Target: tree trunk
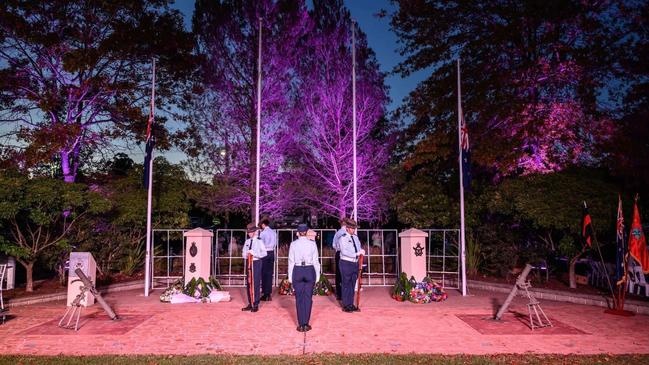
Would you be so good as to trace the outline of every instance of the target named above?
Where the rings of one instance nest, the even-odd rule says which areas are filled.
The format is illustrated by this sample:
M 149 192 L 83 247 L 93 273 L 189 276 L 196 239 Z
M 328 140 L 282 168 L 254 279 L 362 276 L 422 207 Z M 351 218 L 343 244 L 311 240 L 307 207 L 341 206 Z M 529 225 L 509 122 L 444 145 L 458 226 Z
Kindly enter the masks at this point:
M 71 183 L 75 182 L 75 176 L 76 172 L 70 164 L 70 155 L 68 151 L 62 150 L 59 152 L 61 160 L 61 167 L 63 175 L 64 181 L 67 183 Z
M 569 269 L 569 287 L 572 289 L 576 289 L 576 282 L 575 269 L 577 260 L 586 252 L 587 247 L 585 245 L 578 254 L 570 260 Z
M 569 267 L 569 286 L 572 290 L 577 288 L 576 283 L 576 278 L 575 269 L 577 260 L 579 256 L 577 256 L 572 259 L 571 259 Z
M 33 292 L 33 270 L 34 262 L 21 262 L 21 264 L 25 267 L 26 271 L 26 292 Z

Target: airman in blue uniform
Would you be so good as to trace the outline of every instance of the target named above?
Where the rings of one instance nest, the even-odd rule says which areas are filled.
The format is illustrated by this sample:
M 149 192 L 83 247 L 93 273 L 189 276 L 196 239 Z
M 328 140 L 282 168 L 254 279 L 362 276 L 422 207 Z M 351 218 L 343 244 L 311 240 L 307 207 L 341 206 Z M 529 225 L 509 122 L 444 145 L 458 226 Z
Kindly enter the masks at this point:
M 246 275 L 250 275 L 247 270 L 248 266 L 248 255 L 251 254 L 253 259 L 252 266 L 252 274 L 253 292 L 254 298 L 251 299 L 250 280 L 246 280 L 248 303 L 249 303 L 246 307 L 242 308 L 242 311 L 246 311 L 257 312 L 259 308 L 261 282 L 262 264 L 262 260 L 267 254 L 267 252 L 262 241 L 257 236 L 258 228 L 253 222 L 247 225 L 247 233 L 249 237 L 245 242 L 243 246 L 242 253 L 244 260 L 244 267 L 246 271 Z
M 270 226 L 270 219 L 267 217 L 263 217 L 259 223 L 261 230 L 259 237 L 263 242 L 267 255 L 262 260 L 262 290 L 263 296 L 259 299 L 262 301 L 271 301 L 273 279 L 275 260 L 275 249 L 277 245 L 277 236 L 275 231 Z
M 340 267 L 342 279 L 342 306 L 344 312 L 352 312 L 360 310 L 353 304 L 354 294 L 354 290 L 358 276 L 358 257 L 366 252 L 361 248 L 361 244 L 355 233 L 358 224 L 352 219 L 345 219 L 345 226 L 346 232 L 340 237 Z
M 315 282 L 320 274 L 320 266 L 318 250 L 317 246 L 315 242 L 307 238 L 308 228 L 306 224 L 300 224 L 297 229 L 298 238 L 290 244 L 288 262 L 289 279 L 293 286 L 295 293 L 296 305 L 298 324 L 297 330 L 303 333 L 312 329 L 309 323 L 313 300 L 313 290 Z

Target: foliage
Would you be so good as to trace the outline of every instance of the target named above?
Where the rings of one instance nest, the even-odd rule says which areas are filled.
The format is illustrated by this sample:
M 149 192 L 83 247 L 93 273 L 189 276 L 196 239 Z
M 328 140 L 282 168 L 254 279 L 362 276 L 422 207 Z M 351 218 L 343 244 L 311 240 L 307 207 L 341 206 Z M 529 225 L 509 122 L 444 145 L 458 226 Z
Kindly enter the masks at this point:
M 294 295 L 294 287 L 293 289 L 292 284 L 289 280 L 287 276 L 280 282 L 278 290 L 279 295 Z
M 470 231 L 466 233 L 465 241 L 466 239 L 466 269 L 468 275 L 476 275 L 478 272 L 483 262 L 484 258 L 484 254 L 481 249 L 482 248 L 478 237 L 477 233 L 473 231 Z
M 332 294 L 333 292 L 334 294 L 334 289 L 332 285 L 329 281 L 326 276 L 321 274 L 319 279 L 315 284 L 313 290 L 313 295 L 327 296 Z
M 27 291 L 32 291 L 32 275 L 34 263 L 47 252 L 51 251 L 55 253 L 67 250 L 74 229 L 93 215 L 103 213 L 109 209 L 109 202 L 98 193 L 81 184 L 66 184 L 60 180 L 40 177 L 31 178 L 10 172 L 1 172 L 0 177 L 0 224 L 3 229 L 4 237 L 0 250 L 15 257 L 27 270 Z
M 387 199 L 388 179 L 386 167 L 392 143 L 392 124 L 383 118 L 388 100 L 387 89 L 384 82 L 385 75 L 381 72 L 373 51 L 368 46 L 366 36 L 352 19 L 342 1 L 313 1 L 313 9 L 308 13 L 314 26 L 302 47 L 300 61 L 296 71 L 299 79 L 299 92 L 296 102 L 296 109 L 290 124 L 291 135 L 285 147 L 293 162 L 292 179 L 299 182 L 291 192 L 298 197 L 298 204 L 307 204 L 311 210 L 336 218 L 351 216 L 354 205 L 353 178 L 353 147 L 352 66 L 352 27 L 355 31 L 356 73 L 356 121 L 358 216 L 363 221 L 382 221 L 385 215 Z
M 184 288 L 183 293 L 191 297 L 198 298 L 207 298 L 212 290 L 222 290 L 222 286 L 216 278 L 210 276 L 207 281 L 203 278 L 193 278 L 186 284 Z
M 263 33 L 262 40 L 261 140 L 259 144 L 261 153 L 260 170 L 261 211 L 276 214 L 285 208 L 281 203 L 288 197 L 280 191 L 285 178 L 282 173 L 284 158 L 281 142 L 285 136 L 294 79 L 293 67 L 300 52 L 299 41 L 307 31 L 306 8 L 303 1 L 269 0 L 251 2 L 198 0 L 195 5 L 192 27 L 197 39 L 196 51 L 202 58 L 200 77 L 195 84 L 194 96 L 188 102 L 192 111 L 188 119 L 189 127 L 185 132 L 188 139 L 185 149 L 193 159 L 193 172 L 213 184 L 205 188 L 198 203 L 214 212 L 249 212 L 252 217 L 255 211 L 256 148 L 258 143 L 256 135 L 257 115 L 257 62 L 260 19 Z
M 106 162 L 105 175 L 97 175 L 97 190 L 111 202 L 110 210 L 79 227 L 79 232 L 76 243 L 79 247 L 92 252 L 101 271 L 107 275 L 118 269 L 126 274 L 142 267 L 144 250 L 143 243 L 146 236 L 146 227 L 147 191 L 141 188 L 142 176 L 142 169 L 140 165 L 135 165 L 118 155 L 115 160 Z M 189 227 L 189 213 L 195 186 L 190 182 L 181 166 L 171 164 L 162 157 L 157 157 L 154 162 L 154 178 L 152 206 L 152 227 Z
M 601 232 L 613 226 L 615 215 L 615 206 L 617 191 L 613 185 L 605 181 L 605 176 L 600 172 L 580 169 L 551 174 L 538 174 L 506 180 L 491 192 L 488 203 L 488 208 L 495 213 L 511 215 L 516 222 L 530 222 L 533 228 L 539 229 L 550 234 L 571 235 L 575 237 L 581 235 L 581 219 L 583 208 L 583 202 L 587 203 L 596 231 Z
M 5 103 L 0 119 L 16 140 L 25 145 L 22 162 L 29 166 L 44 161 L 48 163 L 55 155 L 65 182 L 75 181 L 84 151 L 94 153 L 97 147 L 108 147 L 108 142 L 117 138 L 135 137 L 139 140 L 145 136 L 147 97 L 150 92 L 151 58 L 158 57 L 158 72 L 164 75 L 157 84 L 158 96 L 167 102 L 173 103 L 174 91 L 187 72 L 191 70 L 191 36 L 184 31 L 180 12 L 169 10 L 167 1 L 155 0 L 138 1 L 118 0 L 109 2 L 5 0 L 0 13 L 1 44 L 0 61 L 0 101 Z M 159 148 L 166 145 L 166 134 L 163 128 L 156 128 L 156 136 Z M 162 126 L 164 121 L 158 117 L 157 125 Z
M 616 96 L 612 93 L 606 98 L 607 81 L 615 78 L 615 56 L 608 49 L 626 36 L 626 29 L 609 19 L 623 18 L 625 9 L 616 2 L 595 2 L 567 1 L 554 3 L 550 6 L 541 3 L 496 1 L 490 2 L 434 1 L 395 1 L 399 8 L 392 14 L 391 25 L 401 42 L 401 52 L 406 58 L 394 70 L 404 76 L 424 70 L 431 75 L 418 85 L 399 112 L 400 116 L 410 121 L 405 139 L 411 150 L 431 135 L 447 136 L 448 144 L 456 143 L 456 60 L 461 57 L 463 102 L 472 142 L 472 160 L 491 174 L 497 176 L 552 172 L 576 165 L 592 165 L 601 158 L 599 146 L 611 135 L 609 100 Z
M 406 272 L 402 272 L 399 276 L 393 287 L 391 297 L 398 301 L 404 301 L 409 300 L 409 296 L 412 288 L 412 284 L 408 279 Z
M 128 247 L 127 252 L 123 260 L 122 266 L 120 270 L 121 273 L 127 276 L 132 276 L 135 271 L 142 265 L 145 259 L 146 251 L 144 242 L 140 242 L 134 246 Z
M 350 216 L 353 204 L 352 175 L 351 34 L 352 23 L 348 12 L 341 1 L 314 1 L 312 10 L 307 13 L 304 1 L 265 0 L 256 2 L 215 1 L 197 1 L 193 22 L 198 41 L 197 51 L 203 56 L 205 62 L 201 64 L 202 77 L 195 85 L 200 92 L 189 102 L 193 111 L 188 120 L 186 151 L 193 157 L 192 168 L 209 183 L 201 195 L 199 204 L 215 212 L 254 212 L 257 107 L 256 100 L 259 18 L 262 18 L 262 54 L 260 197 L 261 211 L 274 215 L 306 209 L 333 217 Z M 392 126 L 384 116 L 388 98 L 384 78 L 363 33 L 357 28 L 357 116 L 359 215 L 361 220 L 380 221 L 384 218 L 387 204 L 384 168 L 388 161 Z

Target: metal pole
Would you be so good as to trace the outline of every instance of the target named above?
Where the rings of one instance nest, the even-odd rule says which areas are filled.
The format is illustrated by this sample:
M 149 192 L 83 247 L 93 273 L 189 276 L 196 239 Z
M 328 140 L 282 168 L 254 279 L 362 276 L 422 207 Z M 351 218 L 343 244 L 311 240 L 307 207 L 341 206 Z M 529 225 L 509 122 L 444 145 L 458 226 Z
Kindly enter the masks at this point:
M 460 68 L 460 61 L 458 57 L 457 64 L 457 75 L 458 106 L 457 104 L 458 112 L 458 146 L 460 151 L 458 160 L 459 164 L 460 200 L 460 221 L 461 225 L 460 230 L 460 257 L 461 263 L 462 285 L 461 287 L 463 296 L 467 296 L 466 283 L 465 247 L 465 223 L 464 200 L 463 175 L 462 166 L 462 138 L 461 133 L 463 114 L 462 116 L 461 97 Z
M 532 268 L 531 264 L 526 264 L 525 268 L 517 279 L 510 293 L 505 301 L 496 314 L 494 318 L 496 320 L 500 320 L 516 295 L 520 286 L 524 285 L 528 275 Z
M 145 275 L 144 292 L 145 297 L 149 297 L 152 273 L 151 263 L 152 259 L 151 255 L 152 251 L 151 242 L 152 234 L 151 230 L 152 210 L 152 192 L 153 170 L 154 151 L 151 148 L 151 155 L 149 163 L 149 171 L 147 191 L 147 214 L 146 237 Z M 155 59 L 153 59 L 152 76 L 151 98 L 150 105 L 150 111 L 152 120 L 151 124 L 153 124 L 153 120 L 155 112 Z M 153 136 L 149 137 L 153 139 Z
M 352 117 L 353 121 L 353 217 L 356 222 L 358 222 L 357 215 L 358 210 L 357 203 L 357 137 L 356 114 L 356 63 L 355 40 L 355 23 L 353 20 L 352 25 L 352 95 L 353 113 Z
M 259 225 L 259 213 L 260 211 L 259 206 L 260 198 L 259 200 L 260 188 L 260 139 L 261 129 L 260 125 L 261 115 L 261 86 L 262 79 L 261 74 L 262 70 L 261 66 L 262 58 L 262 20 L 260 17 L 259 20 L 258 54 L 257 71 L 258 71 L 257 90 L 257 115 L 256 138 L 256 164 L 255 187 L 255 224 Z

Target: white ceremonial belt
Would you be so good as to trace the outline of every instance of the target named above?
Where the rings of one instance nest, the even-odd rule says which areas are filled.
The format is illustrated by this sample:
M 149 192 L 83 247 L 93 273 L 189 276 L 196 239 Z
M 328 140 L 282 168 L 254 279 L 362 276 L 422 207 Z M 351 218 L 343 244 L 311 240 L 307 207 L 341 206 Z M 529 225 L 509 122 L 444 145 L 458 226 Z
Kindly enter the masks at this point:
M 303 263 L 299 264 L 295 264 L 295 266 L 304 267 L 309 266 L 313 266 L 313 264 L 309 263 Z
M 340 259 L 341 260 L 347 261 L 349 262 L 356 263 L 357 261 L 357 259 L 355 258 L 350 258 L 341 256 Z

